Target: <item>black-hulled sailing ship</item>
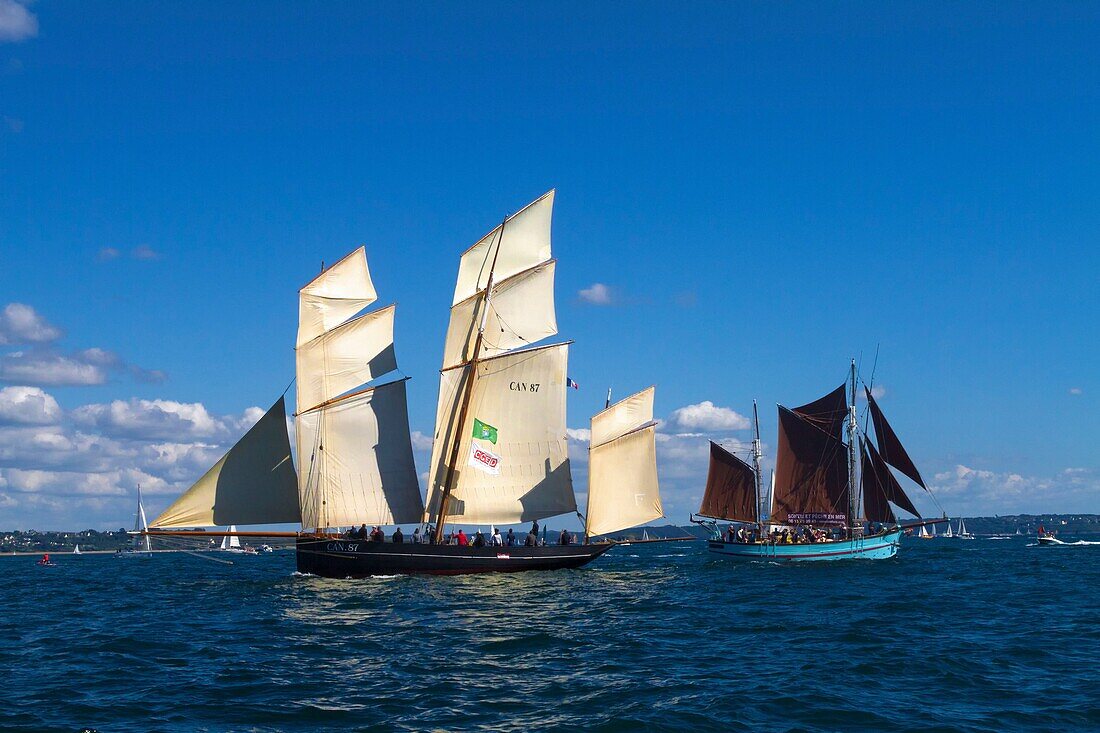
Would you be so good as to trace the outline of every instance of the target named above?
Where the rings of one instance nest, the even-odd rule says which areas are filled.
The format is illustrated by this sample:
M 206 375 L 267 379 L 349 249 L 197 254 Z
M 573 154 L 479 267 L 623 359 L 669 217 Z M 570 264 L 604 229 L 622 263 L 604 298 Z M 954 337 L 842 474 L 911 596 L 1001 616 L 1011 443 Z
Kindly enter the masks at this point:
M 869 389 L 864 387 L 875 438 L 873 443 L 857 420 L 856 403 L 857 375 L 853 360 L 849 379 L 823 398 L 794 409 L 779 406 L 779 427 L 772 487 L 767 497 L 762 497 L 760 432 L 754 403 L 753 466 L 716 443 L 712 443 L 707 482 L 699 514 L 709 519 L 715 536 L 708 542 L 709 551 L 734 558 L 794 561 L 849 559 L 885 559 L 897 554 L 903 529 L 894 512 L 895 507 L 920 519 L 920 515 L 891 470 L 890 465 L 928 492 L 927 485 L 880 409 Z M 743 525 L 741 535 L 721 534 L 714 519 Z
M 397 370 L 393 333 L 394 305 L 357 315 L 377 299 L 362 247 L 332 266 L 300 290 L 296 364 L 297 383 L 296 440 L 298 471 L 294 470 L 281 398 L 221 461 L 154 521 L 152 534 L 174 533 L 184 528 L 300 522 L 303 530 L 295 534 L 299 571 L 330 577 L 357 577 L 403 573 L 455 574 L 572 568 L 586 564 L 613 546 L 588 540 L 663 517 L 656 472 L 652 387 L 626 399 L 592 417 L 588 503 L 584 543 L 525 546 L 459 546 L 445 543 L 447 526 L 524 524 L 578 512 L 567 451 L 566 410 L 568 343 L 534 345 L 557 333 L 550 237 L 553 190 L 506 219 L 461 256 L 444 349 L 427 495 L 423 500 L 414 463 L 406 400 L 406 380 Z M 428 541 L 395 543 L 350 539 L 338 527 L 422 524 Z

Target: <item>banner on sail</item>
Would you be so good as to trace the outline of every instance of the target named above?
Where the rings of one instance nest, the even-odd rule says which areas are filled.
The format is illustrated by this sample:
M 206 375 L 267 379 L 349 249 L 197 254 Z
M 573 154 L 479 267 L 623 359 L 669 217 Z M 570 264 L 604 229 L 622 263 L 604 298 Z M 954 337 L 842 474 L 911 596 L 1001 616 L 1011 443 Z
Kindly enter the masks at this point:
M 846 524 L 846 515 L 842 513 L 812 512 L 806 512 L 804 513 L 788 513 L 784 523 L 794 525 L 842 525 Z
M 500 468 L 501 456 L 497 455 L 486 449 L 475 445 L 471 445 L 469 460 L 470 465 L 486 473 L 493 475 L 500 475 Z

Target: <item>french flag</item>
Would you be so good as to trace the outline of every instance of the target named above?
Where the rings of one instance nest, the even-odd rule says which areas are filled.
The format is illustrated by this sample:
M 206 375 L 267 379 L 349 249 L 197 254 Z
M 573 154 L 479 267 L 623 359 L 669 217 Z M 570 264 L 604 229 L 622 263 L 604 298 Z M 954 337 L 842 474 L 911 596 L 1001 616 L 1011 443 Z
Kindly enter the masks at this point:
M 575 381 L 568 377 L 567 378 L 567 387 L 570 387 L 576 390 L 579 390 L 579 384 Z

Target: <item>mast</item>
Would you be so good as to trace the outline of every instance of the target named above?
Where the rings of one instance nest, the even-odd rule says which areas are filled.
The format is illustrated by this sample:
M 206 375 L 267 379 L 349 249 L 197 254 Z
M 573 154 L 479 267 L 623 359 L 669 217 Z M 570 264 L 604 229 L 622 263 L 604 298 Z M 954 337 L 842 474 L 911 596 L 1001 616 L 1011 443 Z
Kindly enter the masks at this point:
M 497 244 L 490 267 L 483 307 L 471 358 L 468 363 L 469 371 L 464 388 L 464 392 L 454 435 L 454 439 L 439 506 L 437 520 L 433 540 L 435 544 L 441 544 L 446 518 L 447 504 L 453 488 L 454 475 L 464 429 L 471 399 L 478 361 L 483 341 L 485 328 L 493 292 L 496 262 L 503 244 L 503 236 L 508 217 L 506 216 L 502 222 L 497 239 Z
M 609 385 L 605 402 L 605 410 L 611 407 L 611 403 L 612 393 L 612 389 Z
M 849 483 L 849 500 L 848 515 L 849 537 L 853 537 L 855 533 L 855 526 L 857 519 L 857 511 L 859 498 L 857 494 L 856 476 L 857 468 L 856 444 L 858 433 L 858 424 L 856 410 L 856 361 L 852 359 L 850 369 L 850 395 L 848 422 Z
M 762 455 L 758 414 L 756 399 L 753 402 L 754 436 L 752 446 L 753 462 L 753 466 L 755 477 L 755 498 L 756 518 L 759 532 L 762 537 L 763 533 L 762 512 L 762 485 L 760 460 Z

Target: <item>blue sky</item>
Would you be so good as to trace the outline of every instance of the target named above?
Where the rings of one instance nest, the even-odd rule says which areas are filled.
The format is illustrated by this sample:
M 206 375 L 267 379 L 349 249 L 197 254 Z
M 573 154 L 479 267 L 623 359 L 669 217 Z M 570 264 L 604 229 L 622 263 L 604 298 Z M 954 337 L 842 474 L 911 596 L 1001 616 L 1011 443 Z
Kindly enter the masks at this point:
M 868 368 L 878 346 L 882 406 L 952 514 L 1100 510 L 1100 465 L 1096 460 L 1100 294 L 1100 166 L 1100 8 L 1083 3 L 986 3 L 470 4 L 112 3 L 0 0 L 0 308 L 17 303 L 1 353 L 37 368 L 4 374 L 10 410 L 0 411 L 0 526 L 119 526 L 129 515 L 131 486 L 144 476 L 155 507 L 197 475 L 247 424 L 246 409 L 270 404 L 292 378 L 297 289 L 328 262 L 364 243 L 381 302 L 398 301 L 398 355 L 410 382 L 411 426 L 430 435 L 446 315 L 460 252 L 500 220 L 552 186 L 558 189 L 554 228 L 560 334 L 577 342 L 571 353 L 570 425 L 583 429 L 610 384 L 619 396 L 656 382 L 658 415 L 707 401 L 745 415 L 760 400 L 765 441 L 774 443 L 775 403 L 801 404 L 839 384 L 853 355 Z M 749 439 L 725 412 L 692 426 L 671 420 L 661 464 L 669 516 L 680 523 L 695 506 L 705 470 L 705 437 Z M 155 439 L 138 431 L 150 409 L 184 427 Z M 593 305 L 578 294 L 599 282 L 611 302 Z M 48 330 L 17 337 L 15 318 Z

